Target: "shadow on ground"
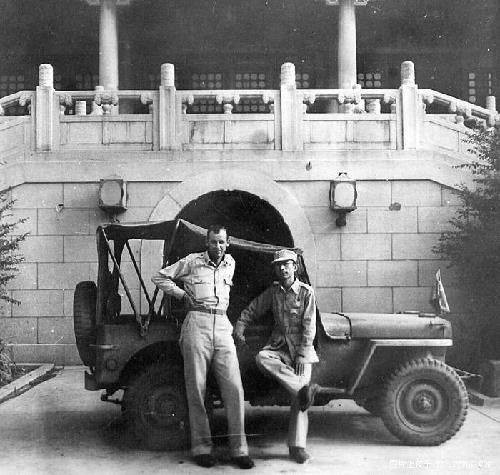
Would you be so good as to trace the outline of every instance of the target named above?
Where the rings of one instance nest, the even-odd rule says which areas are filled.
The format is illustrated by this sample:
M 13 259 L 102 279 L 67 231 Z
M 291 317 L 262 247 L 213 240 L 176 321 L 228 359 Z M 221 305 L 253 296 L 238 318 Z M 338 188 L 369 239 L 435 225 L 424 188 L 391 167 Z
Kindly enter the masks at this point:
M 356 444 L 371 446 L 383 444 L 389 446 L 400 445 L 399 441 L 388 433 L 381 420 L 367 413 L 351 413 L 317 410 L 310 411 L 309 440 L 325 444 L 334 443 Z M 55 420 L 45 426 L 48 431 L 54 428 L 53 438 L 58 439 L 58 433 L 63 437 L 70 428 L 79 427 L 77 434 L 81 441 L 88 437 L 94 439 L 98 437 L 101 443 L 119 450 L 127 451 L 141 449 L 141 441 L 136 439 L 120 413 L 111 418 L 86 414 L 67 414 L 67 420 Z M 288 408 L 269 408 L 251 408 L 247 410 L 246 421 L 246 430 L 249 444 L 253 450 L 257 450 L 265 458 L 289 458 L 285 450 L 276 453 L 276 446 L 285 446 L 288 428 Z M 223 410 L 216 410 L 211 420 L 212 434 L 216 452 L 223 460 L 228 444 L 226 419 Z

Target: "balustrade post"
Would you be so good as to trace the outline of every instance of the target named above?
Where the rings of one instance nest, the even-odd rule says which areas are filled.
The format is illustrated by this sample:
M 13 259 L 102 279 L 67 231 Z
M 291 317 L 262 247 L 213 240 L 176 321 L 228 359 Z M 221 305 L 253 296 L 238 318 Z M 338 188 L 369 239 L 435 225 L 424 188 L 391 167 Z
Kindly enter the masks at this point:
M 418 87 L 415 82 L 415 76 L 414 63 L 410 61 L 406 61 L 401 64 L 401 85 L 399 89 L 399 99 L 397 102 L 397 149 L 416 150 L 418 146 L 420 122 L 423 109 L 418 94 Z
M 39 84 L 36 88 L 35 111 L 35 124 L 36 150 L 41 151 L 51 151 L 54 147 L 55 124 L 59 122 L 59 106 L 58 99 L 55 95 L 53 84 L 53 67 L 49 64 L 41 64 L 39 67 Z
M 159 91 L 159 141 L 160 150 L 170 150 L 179 148 L 177 137 L 177 126 L 176 121 L 177 119 L 176 108 L 177 110 L 175 80 L 175 72 L 174 65 L 169 63 L 165 63 L 161 65 L 161 81 Z
M 498 118 L 498 113 L 496 109 L 496 97 L 494 96 L 487 96 L 486 99 L 486 108 L 490 111 L 490 115 L 488 119 L 488 125 L 491 126 L 495 126 L 496 122 Z
M 303 150 L 302 125 L 303 108 L 302 101 L 297 96 L 295 77 L 295 66 L 291 63 L 284 63 L 281 67 L 280 105 L 281 109 L 281 138 L 282 150 L 287 151 Z

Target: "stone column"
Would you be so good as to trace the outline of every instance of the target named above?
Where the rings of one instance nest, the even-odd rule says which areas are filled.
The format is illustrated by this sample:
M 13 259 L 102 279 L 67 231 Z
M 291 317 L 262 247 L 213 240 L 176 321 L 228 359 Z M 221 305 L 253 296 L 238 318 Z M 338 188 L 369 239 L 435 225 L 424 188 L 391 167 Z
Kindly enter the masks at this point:
M 100 5 L 99 45 L 99 83 L 107 90 L 117 90 L 119 83 L 119 74 L 118 69 L 119 65 L 118 52 L 117 4 L 117 0 L 101 0 Z
M 282 151 L 295 151 L 303 149 L 302 136 L 302 123 L 303 107 L 302 98 L 297 96 L 295 77 L 295 66 L 291 63 L 284 63 L 281 67 L 280 104 L 280 110 L 274 113 L 280 113 Z
M 338 46 L 338 88 L 345 89 L 351 89 L 356 83 L 357 78 L 356 63 L 356 31 L 355 0 L 340 0 L 339 5 Z
M 36 88 L 35 111 L 35 136 L 36 150 L 41 151 L 49 151 L 53 149 L 54 139 L 54 128 L 55 116 L 59 110 L 54 107 L 56 98 L 54 94 L 53 81 L 53 67 L 49 64 L 41 64 L 39 67 L 39 84 Z
M 423 112 L 422 102 L 418 95 L 418 88 L 415 82 L 415 74 L 414 63 L 410 61 L 404 61 L 401 65 L 401 85 L 399 89 L 399 95 L 397 103 L 397 149 L 414 150 L 418 148 L 420 123 Z
M 180 114 L 178 114 L 180 105 L 176 99 L 175 76 L 175 69 L 173 64 L 169 63 L 165 63 L 161 65 L 161 81 L 159 91 L 159 144 L 160 150 L 171 150 L 179 148 L 177 138 L 177 129 L 176 122 Z

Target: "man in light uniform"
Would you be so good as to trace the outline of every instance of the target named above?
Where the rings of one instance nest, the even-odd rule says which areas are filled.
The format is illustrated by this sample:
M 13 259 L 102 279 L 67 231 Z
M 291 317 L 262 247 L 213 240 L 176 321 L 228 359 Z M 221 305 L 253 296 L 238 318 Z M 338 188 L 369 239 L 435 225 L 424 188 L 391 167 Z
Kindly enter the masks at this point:
M 226 252 L 229 242 L 226 228 L 217 225 L 207 228 L 207 251 L 202 253 L 193 253 L 159 271 L 151 280 L 165 293 L 185 302 L 188 312 L 181 328 L 180 345 L 184 361 L 184 373 L 188 404 L 191 433 L 191 449 L 196 463 L 207 468 L 213 466 L 216 462 L 212 454 L 212 443 L 209 423 L 204 403 L 205 398 L 207 373 L 210 367 L 213 369 L 224 403 L 228 420 L 230 448 L 233 461 L 241 468 L 251 468 L 255 465 L 248 455 L 248 450 L 244 428 L 244 397 L 237 355 L 232 334 L 232 326 L 226 315 L 235 267 L 235 260 Z M 177 286 L 174 281 L 182 282 L 184 290 Z
M 290 457 L 298 463 L 305 463 L 311 456 L 305 451 L 308 426 L 307 410 L 313 402 L 315 394 L 319 387 L 315 384 L 310 384 L 312 364 L 319 361 L 313 345 L 316 329 L 316 307 L 313 288 L 296 278 L 297 264 L 297 256 L 292 250 L 277 250 L 272 261 L 279 281 L 275 282 L 244 309 L 235 325 L 234 334 L 236 342 L 245 343 L 244 332 L 246 327 L 260 316 L 272 309 L 274 320 L 274 327 L 270 338 L 266 345 L 256 356 L 256 362 L 260 370 L 272 376 L 287 389 L 292 398 L 288 440 Z

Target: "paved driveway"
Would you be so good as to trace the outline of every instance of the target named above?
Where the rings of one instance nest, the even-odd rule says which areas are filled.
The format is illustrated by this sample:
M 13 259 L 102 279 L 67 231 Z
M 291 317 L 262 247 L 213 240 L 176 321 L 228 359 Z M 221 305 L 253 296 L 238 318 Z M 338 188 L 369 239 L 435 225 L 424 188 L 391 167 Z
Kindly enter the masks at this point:
M 162 453 L 139 450 L 136 443 L 121 422 L 120 407 L 99 401 L 99 392 L 88 392 L 83 389 L 83 370 L 79 368 L 67 368 L 51 379 L 42 383 L 24 394 L 0 405 L 0 474 L 7 474 L 156 474 L 242 472 L 223 460 L 215 469 L 203 469 L 193 464 L 184 452 Z M 287 427 L 287 410 L 283 408 L 247 408 L 247 419 L 250 450 L 256 462 L 256 468 L 246 473 L 265 474 L 290 473 L 353 474 L 441 473 L 467 474 L 471 473 L 500 474 L 500 408 L 484 409 L 472 406 L 463 428 L 453 439 L 438 447 L 409 447 L 401 445 L 385 428 L 379 419 L 370 415 L 350 401 L 338 401 L 329 407 L 312 409 L 308 449 L 314 458 L 308 465 L 300 466 L 288 460 L 285 442 Z M 223 433 L 224 418 L 222 414 L 216 417 L 216 433 Z M 222 442 L 217 447 L 217 454 L 223 459 L 228 455 Z

